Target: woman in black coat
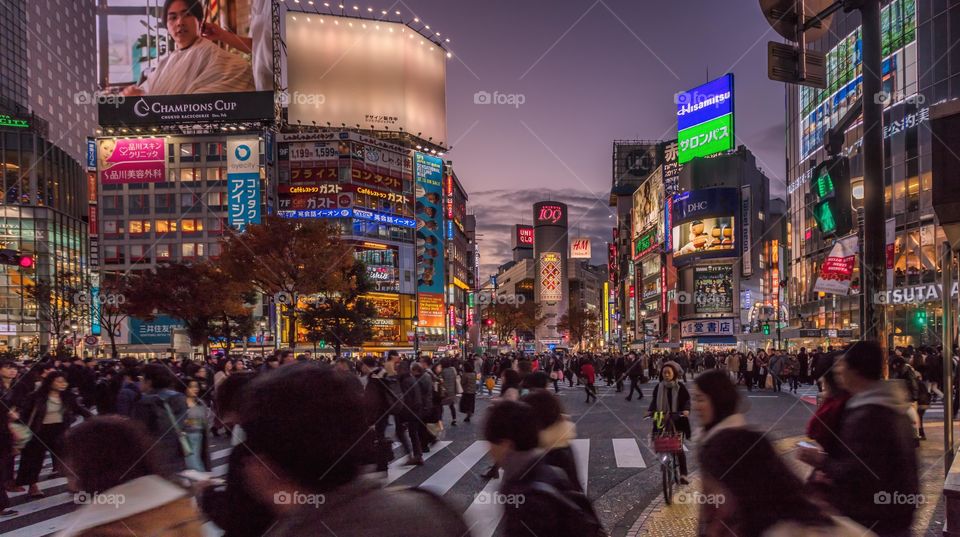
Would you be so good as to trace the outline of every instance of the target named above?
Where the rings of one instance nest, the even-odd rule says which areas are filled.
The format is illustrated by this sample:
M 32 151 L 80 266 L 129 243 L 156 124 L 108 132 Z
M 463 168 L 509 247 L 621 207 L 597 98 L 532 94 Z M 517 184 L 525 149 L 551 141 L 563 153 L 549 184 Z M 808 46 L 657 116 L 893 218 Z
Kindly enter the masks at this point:
M 666 428 L 668 423 L 672 423 L 673 427 L 682 434 L 685 439 L 690 438 L 691 432 L 689 417 L 691 406 L 691 400 L 689 392 L 682 381 L 678 380 L 683 378 L 682 370 L 676 362 L 670 361 L 662 365 L 660 373 L 660 382 L 655 386 L 648 410 L 647 416 L 652 416 L 656 413 L 662 413 L 662 421 L 655 420 L 653 434 L 658 434 Z M 685 453 L 681 450 L 677 455 L 681 473 L 680 482 L 688 485 L 687 474 L 687 463 Z
M 77 395 L 71 391 L 67 391 L 68 383 L 63 372 L 55 371 L 47 375 L 37 390 L 27 397 L 19 412 L 20 418 L 33 432 L 33 436 L 23 449 L 16 482 L 18 486 L 29 486 L 29 496 L 40 497 L 44 495 L 37 485 L 45 456 L 49 448 L 56 469 L 63 457 L 61 451 L 63 436 L 79 415 L 89 418 L 93 414 L 79 404 Z

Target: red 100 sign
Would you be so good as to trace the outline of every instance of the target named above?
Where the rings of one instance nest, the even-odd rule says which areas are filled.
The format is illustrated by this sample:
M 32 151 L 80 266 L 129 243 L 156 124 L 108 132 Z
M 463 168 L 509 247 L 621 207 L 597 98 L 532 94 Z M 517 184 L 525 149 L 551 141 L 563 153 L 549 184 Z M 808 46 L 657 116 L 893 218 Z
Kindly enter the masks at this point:
M 563 217 L 563 208 L 560 206 L 553 206 L 547 205 L 541 207 L 537 217 L 538 222 L 544 222 L 544 221 L 555 224 Z

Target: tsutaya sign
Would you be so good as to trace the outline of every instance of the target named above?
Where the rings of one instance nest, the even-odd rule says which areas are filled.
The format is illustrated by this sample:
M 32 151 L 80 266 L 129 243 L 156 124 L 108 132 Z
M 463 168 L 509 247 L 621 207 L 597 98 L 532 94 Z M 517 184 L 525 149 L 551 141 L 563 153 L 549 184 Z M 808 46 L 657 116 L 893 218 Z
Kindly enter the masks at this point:
M 877 296 L 877 303 L 882 304 L 909 304 L 938 301 L 941 300 L 942 284 L 932 283 L 902 288 L 897 288 L 891 291 L 887 291 Z M 955 298 L 958 294 L 958 282 L 953 282 L 951 296 Z

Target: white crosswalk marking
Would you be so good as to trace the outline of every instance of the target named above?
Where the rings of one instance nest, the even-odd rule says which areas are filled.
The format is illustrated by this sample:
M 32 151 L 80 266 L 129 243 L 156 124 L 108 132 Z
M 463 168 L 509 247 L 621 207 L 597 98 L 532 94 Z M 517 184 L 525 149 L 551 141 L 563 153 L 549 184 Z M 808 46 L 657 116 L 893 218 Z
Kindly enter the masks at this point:
M 646 464 L 642 456 L 639 445 L 635 438 L 616 438 L 612 440 L 616 462 L 619 468 L 646 468 Z
M 414 466 L 404 466 L 407 459 L 405 455 L 390 463 L 388 467 L 387 477 L 384 484 L 389 484 L 395 481 L 416 467 Z M 439 441 L 431 447 L 430 452 L 424 453 L 423 456 L 424 462 L 437 453 L 443 450 L 453 442 L 450 441 Z
M 487 454 L 489 448 L 486 441 L 476 441 L 420 485 L 421 487 L 442 495 L 449 491 L 463 476 Z
M 504 506 L 498 502 L 494 500 L 501 484 L 501 479 L 491 479 L 477 496 L 465 512 L 463 516 L 472 536 L 477 537 L 492 537 L 498 526 L 503 516 Z
M 576 439 L 571 441 L 571 447 L 574 453 L 574 458 L 576 465 L 579 479 L 583 487 L 584 494 L 587 492 L 588 476 L 589 451 L 590 443 L 590 439 Z

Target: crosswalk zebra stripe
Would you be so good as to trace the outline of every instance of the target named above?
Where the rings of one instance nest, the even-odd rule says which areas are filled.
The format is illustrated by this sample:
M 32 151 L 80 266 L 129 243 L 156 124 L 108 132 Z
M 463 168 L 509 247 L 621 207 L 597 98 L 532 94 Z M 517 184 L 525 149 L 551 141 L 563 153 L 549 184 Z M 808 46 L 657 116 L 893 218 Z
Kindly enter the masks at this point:
M 489 480 L 486 485 L 463 514 L 464 519 L 473 537 L 492 537 L 496 530 L 504 514 L 504 506 L 495 500 L 502 481 L 498 478 Z
M 475 465 L 487 454 L 489 447 L 486 441 L 476 441 L 420 485 L 422 488 L 430 490 L 440 495 L 445 494 Z
M 390 463 L 388 467 L 387 477 L 385 481 L 387 485 L 395 481 L 416 467 L 403 465 L 407 459 L 405 455 Z M 424 462 L 437 453 L 443 450 L 453 442 L 450 441 L 437 441 L 431 448 L 430 452 L 424 453 L 423 456 Z
M 617 438 L 612 439 L 617 466 L 621 468 L 646 468 L 646 464 L 642 456 L 639 445 L 635 438 Z
M 586 495 L 587 490 L 589 453 L 590 439 L 575 439 L 571 441 L 571 447 L 573 451 L 579 479 L 583 487 L 583 491 Z

